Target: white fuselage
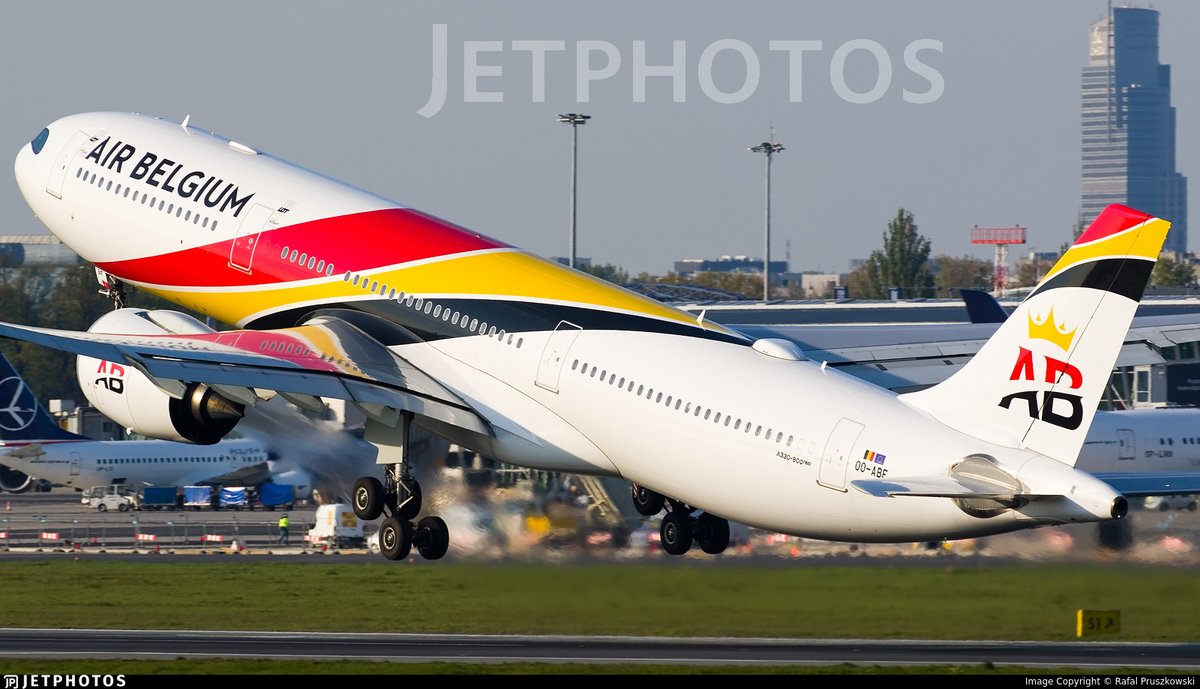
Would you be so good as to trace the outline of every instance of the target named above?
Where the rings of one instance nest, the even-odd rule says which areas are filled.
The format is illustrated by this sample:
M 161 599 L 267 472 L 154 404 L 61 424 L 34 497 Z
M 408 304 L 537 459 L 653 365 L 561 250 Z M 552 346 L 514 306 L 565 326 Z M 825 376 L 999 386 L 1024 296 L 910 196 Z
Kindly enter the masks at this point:
M 1097 413 L 1076 465 L 1081 470 L 1092 472 L 1187 472 L 1200 471 L 1200 408 L 1149 408 Z
M 33 476 L 66 486 L 84 488 L 99 485 L 122 484 L 130 486 L 163 485 L 180 485 L 199 482 L 266 463 L 269 455 L 259 443 L 247 440 L 226 440 L 217 445 L 201 446 L 154 440 L 139 441 L 66 441 L 42 445 L 40 455 L 0 455 L 0 463 Z
M 267 156 L 243 152 L 219 138 L 147 117 L 104 113 L 67 117 L 51 125 L 50 143 L 36 159 L 26 145 L 16 162 L 20 189 L 41 221 L 85 259 L 127 282 L 240 326 L 260 327 L 329 303 L 360 308 L 437 336 L 392 349 L 442 383 L 490 421 L 497 437 L 479 449 L 504 462 L 547 469 L 622 476 L 691 505 L 742 523 L 815 538 L 863 541 L 925 540 L 986 535 L 1040 523 L 1104 519 L 1116 495 L 1110 488 L 1062 463 L 1018 448 L 1016 442 L 986 442 L 952 429 L 888 391 L 809 361 L 776 358 L 757 351 L 741 335 L 693 319 L 499 243 L 469 245 L 414 259 L 389 259 L 390 244 L 354 247 L 361 234 L 289 233 L 288 229 L 402 206 Z M 1045 518 L 1035 504 L 987 518 L 968 515 L 947 497 L 873 497 L 850 486 L 852 480 L 946 475 L 950 467 L 973 453 L 990 456 L 1032 492 L 1072 490 L 1072 509 Z M 179 196 L 180 176 L 197 171 L 196 183 L 236 184 L 235 201 L 251 196 L 239 210 Z M 647 328 L 590 326 L 564 334 L 562 323 L 598 315 L 640 320 Z M 532 304 L 506 332 L 475 326 L 498 311 Z M 86 154 L 106 138 L 135 148 L 117 170 L 108 148 L 90 160 Z M 446 303 L 444 323 L 430 323 L 430 305 Z M 539 310 L 569 314 L 531 325 Z M 140 178 L 130 177 L 148 153 L 155 158 Z M 411 237 L 397 234 L 389 240 L 402 247 Z M 447 336 L 452 311 L 458 333 Z M 173 163 L 152 178 L 163 158 Z M 167 192 L 162 184 L 178 169 Z

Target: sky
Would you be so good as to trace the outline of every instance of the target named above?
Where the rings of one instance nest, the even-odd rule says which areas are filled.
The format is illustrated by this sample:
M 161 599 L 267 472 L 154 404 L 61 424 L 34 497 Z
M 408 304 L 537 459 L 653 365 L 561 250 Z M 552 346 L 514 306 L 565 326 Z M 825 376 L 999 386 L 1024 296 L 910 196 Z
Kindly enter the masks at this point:
M 0 4 L 0 87 L 6 95 L 0 118 L 0 149 L 14 154 L 46 124 L 66 114 L 104 110 L 142 112 L 192 124 L 548 257 L 568 253 L 572 128 L 556 121 L 561 112 L 592 115 L 578 130 L 578 256 L 661 275 L 678 259 L 763 254 L 764 158 L 746 149 L 773 136 L 784 148 L 772 165 L 772 260 L 789 257 L 792 269 L 840 272 L 881 245 L 886 224 L 901 206 L 912 211 L 934 254 L 992 256 L 968 241 L 971 226 L 1027 226 L 1030 248 L 1048 252 L 1068 241 L 1079 211 L 1080 71 L 1087 60 L 1088 25 L 1107 11 L 1103 0 L 909 1 L 651 2 L 328 2 L 82 3 L 12 0 Z M 1149 5 L 1160 12 L 1160 60 L 1172 66 L 1179 169 L 1191 179 L 1188 206 L 1200 213 L 1200 22 L 1200 2 L 1157 0 Z M 45 233 L 25 205 L 9 169 L 0 176 L 0 234 Z

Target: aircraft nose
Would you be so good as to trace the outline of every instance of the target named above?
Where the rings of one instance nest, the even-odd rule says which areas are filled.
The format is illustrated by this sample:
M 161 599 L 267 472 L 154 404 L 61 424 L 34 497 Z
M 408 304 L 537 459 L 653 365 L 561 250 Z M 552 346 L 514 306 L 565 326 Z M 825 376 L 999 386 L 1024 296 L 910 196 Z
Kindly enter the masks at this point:
M 31 202 L 34 198 L 33 193 L 36 189 L 37 169 L 46 169 L 47 165 L 46 161 L 50 155 L 47 145 L 51 137 L 50 129 L 46 127 L 41 130 L 30 142 L 22 146 L 17 155 L 14 164 L 14 172 L 18 187 L 27 202 Z M 44 174 L 41 179 L 44 183 Z

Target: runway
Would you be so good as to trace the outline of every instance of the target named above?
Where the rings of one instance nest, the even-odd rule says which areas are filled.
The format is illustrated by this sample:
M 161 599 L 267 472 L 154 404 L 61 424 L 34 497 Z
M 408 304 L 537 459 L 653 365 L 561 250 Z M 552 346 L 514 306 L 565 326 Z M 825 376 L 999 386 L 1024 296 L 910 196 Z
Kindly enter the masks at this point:
M 1200 670 L 1200 644 L 1113 643 L 1109 642 L 1026 642 L 769 639 L 765 638 L 693 638 L 460 635 L 134 630 L 28 629 L 0 628 L 0 657 L 64 659 L 79 658 L 166 659 L 182 657 L 202 658 L 358 660 L 417 662 L 495 663 L 500 662 L 600 663 L 650 663 L 700 665 L 789 665 L 793 664 L 920 665 L 976 665 L 986 663 L 1040 667 L 1179 669 Z

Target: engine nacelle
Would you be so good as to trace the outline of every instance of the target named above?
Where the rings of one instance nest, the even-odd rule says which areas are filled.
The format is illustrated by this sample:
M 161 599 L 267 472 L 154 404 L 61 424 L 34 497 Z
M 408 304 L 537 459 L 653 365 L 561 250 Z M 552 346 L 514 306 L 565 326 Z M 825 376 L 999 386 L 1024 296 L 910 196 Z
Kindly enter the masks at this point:
M 77 375 L 79 383 L 88 400 L 108 418 L 149 437 L 200 444 L 213 444 L 231 432 L 243 415 L 244 406 L 225 397 L 204 384 L 194 383 L 188 385 L 181 399 L 166 393 L 141 372 L 124 364 L 80 356 L 77 360 Z M 89 332 L 157 335 L 210 333 L 214 331 L 188 315 L 172 311 L 125 308 L 105 314 L 89 328 Z
M 23 493 L 30 489 L 33 481 L 32 477 L 20 471 L 10 468 L 6 466 L 0 465 L 0 489 L 10 493 Z

